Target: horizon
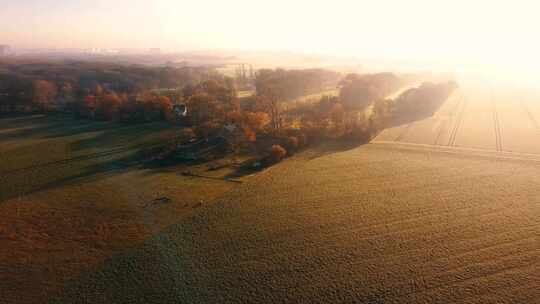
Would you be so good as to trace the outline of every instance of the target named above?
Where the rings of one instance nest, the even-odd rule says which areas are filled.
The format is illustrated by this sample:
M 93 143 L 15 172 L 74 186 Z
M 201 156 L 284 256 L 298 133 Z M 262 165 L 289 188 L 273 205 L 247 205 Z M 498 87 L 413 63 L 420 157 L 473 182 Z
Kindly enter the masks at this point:
M 132 1 L 120 0 L 115 2 L 82 0 L 78 1 L 25 0 L 5 5 L 0 15 L 4 29 L 0 35 L 0 42 L 18 48 L 86 49 L 91 48 L 114 49 L 138 49 L 159 48 L 169 51 L 186 51 L 217 49 L 250 50 L 284 50 L 300 52 L 366 57 L 381 56 L 386 58 L 405 59 L 423 58 L 452 60 L 481 59 L 490 48 L 499 47 L 505 48 L 489 57 L 500 60 L 505 55 L 534 54 L 540 47 L 532 41 L 535 31 L 535 12 L 540 7 L 532 1 L 524 0 L 510 3 L 478 0 L 473 4 L 463 0 L 446 3 L 435 1 L 414 0 L 405 4 L 387 0 L 375 3 L 341 0 L 335 1 L 330 5 L 301 0 L 292 4 L 282 0 L 264 6 L 264 12 L 250 1 L 236 0 L 225 3 L 214 3 L 208 0 L 193 2 L 159 0 L 149 4 L 140 0 Z M 530 50 L 523 49 L 518 52 L 506 44 L 514 43 L 516 47 L 534 47 Z
M 157 48 L 165 52 L 286 52 L 319 56 L 332 56 L 343 58 L 368 59 L 373 58 L 391 61 L 411 62 L 441 70 L 472 70 L 530 81 L 539 76 L 540 64 L 535 55 L 540 52 L 540 43 L 535 42 L 536 14 L 540 5 L 528 0 L 509 2 L 478 1 L 472 3 L 462 0 L 449 3 L 419 0 L 400 3 L 388 0 L 372 3 L 342 0 L 335 1 L 330 4 L 314 3 L 304 0 L 288 3 L 283 0 L 275 1 L 270 4 L 236 0 L 225 3 L 214 3 L 208 0 L 194 2 L 165 0 L 159 0 L 149 4 L 140 0 L 133 1 L 121 0 L 115 2 L 82 0 L 78 1 L 24 0 L 5 5 L 0 15 L 3 30 L 0 34 L 0 44 L 8 45 L 15 49 L 40 50 L 83 50 L 87 49 L 142 50 Z

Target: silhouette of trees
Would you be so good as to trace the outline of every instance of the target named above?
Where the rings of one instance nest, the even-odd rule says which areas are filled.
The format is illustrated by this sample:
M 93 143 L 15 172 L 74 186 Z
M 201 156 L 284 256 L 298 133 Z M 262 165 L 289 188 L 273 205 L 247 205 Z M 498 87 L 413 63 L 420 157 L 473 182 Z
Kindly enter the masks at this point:
M 269 88 L 280 99 L 284 101 L 289 101 L 298 97 L 322 91 L 328 87 L 335 87 L 340 77 L 338 73 L 332 71 L 320 69 L 291 70 L 277 69 L 273 70 L 269 69 L 261 69 L 256 73 L 255 84 L 257 95 L 264 95 Z
M 349 74 L 341 82 L 342 86 L 340 93 L 340 98 L 344 106 L 348 110 L 363 110 L 373 102 L 376 100 L 386 97 L 397 90 L 401 85 L 400 79 L 392 73 L 382 73 L 378 74 L 369 74 L 365 75 Z
M 266 113 L 270 119 L 270 124 L 273 131 L 277 132 L 281 129 L 282 125 L 281 110 L 281 106 L 279 98 L 277 94 L 271 88 L 267 88 L 262 95 L 257 96 L 256 101 L 256 109 L 261 112 Z
M 267 113 L 270 118 L 271 127 L 274 132 L 279 132 L 283 127 L 283 122 L 282 113 L 283 103 L 290 101 L 295 98 L 316 92 L 320 92 L 326 87 L 331 86 L 335 86 L 339 77 L 338 73 L 319 69 L 297 70 L 288 70 L 278 69 L 274 70 L 268 69 L 262 69 L 256 73 L 255 83 L 257 96 L 256 101 L 256 106 L 257 110 Z
M 454 82 L 441 83 L 437 84 L 427 82 L 416 88 L 410 89 L 401 94 L 394 102 L 393 114 L 402 116 L 407 115 L 423 115 L 427 114 L 432 115 L 449 96 L 457 86 Z

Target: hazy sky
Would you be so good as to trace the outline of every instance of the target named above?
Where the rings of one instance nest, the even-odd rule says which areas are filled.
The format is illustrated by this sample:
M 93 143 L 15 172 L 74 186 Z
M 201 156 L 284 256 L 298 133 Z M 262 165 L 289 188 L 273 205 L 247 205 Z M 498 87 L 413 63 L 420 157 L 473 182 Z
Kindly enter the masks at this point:
M 0 44 L 5 43 L 18 47 L 116 48 L 127 47 L 143 48 L 158 47 L 165 49 L 269 49 L 357 56 L 362 57 L 421 58 L 435 60 L 495 60 L 510 63 L 534 61 L 540 52 L 538 38 L 540 5 L 534 1 L 434 0 L 386 0 L 352 1 L 280 0 L 265 1 L 251 0 L 157 0 L 153 1 L 125 0 L 0 0 Z

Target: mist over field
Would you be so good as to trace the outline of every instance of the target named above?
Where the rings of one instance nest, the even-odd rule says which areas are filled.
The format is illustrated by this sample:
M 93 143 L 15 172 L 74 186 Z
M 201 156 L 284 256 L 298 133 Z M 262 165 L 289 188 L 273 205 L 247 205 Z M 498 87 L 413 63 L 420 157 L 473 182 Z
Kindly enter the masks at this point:
M 339 303 L 540 304 L 540 43 L 537 38 L 539 3 L 531 0 L 501 1 L 390 1 L 298 1 L 54 0 L 0 0 L 0 303 Z

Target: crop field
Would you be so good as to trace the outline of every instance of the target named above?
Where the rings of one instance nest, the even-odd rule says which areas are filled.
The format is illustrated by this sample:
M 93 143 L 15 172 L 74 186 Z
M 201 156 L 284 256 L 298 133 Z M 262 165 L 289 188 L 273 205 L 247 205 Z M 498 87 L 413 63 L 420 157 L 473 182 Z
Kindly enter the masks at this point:
M 493 95 L 491 86 L 470 88 L 462 86 L 431 118 L 383 131 L 372 143 L 355 147 L 327 144 L 306 150 L 236 185 L 219 180 L 189 179 L 171 170 L 124 169 L 115 162 L 99 160 L 100 168 L 112 168 L 105 175 L 85 174 L 89 164 L 75 166 L 78 178 L 53 187 L 37 187 L 15 178 L 15 189 L 25 189 L 28 195 L 18 196 L 13 189 L 0 203 L 1 224 L 22 223 L 1 240 L 0 260 L 4 284 L 0 290 L 9 299 L 15 299 L 17 290 L 38 290 L 32 295 L 22 295 L 27 303 L 39 302 L 40 296 L 51 298 L 53 303 L 484 303 L 540 303 L 540 144 L 537 140 L 536 118 L 540 111 L 533 98 L 507 89 Z M 76 147 L 95 147 L 95 140 L 115 143 L 119 138 L 91 132 L 83 132 L 59 138 L 51 135 L 30 140 L 5 137 L 2 151 L 13 160 L 3 164 L 4 180 L 21 165 L 16 162 L 34 163 L 32 154 L 36 151 L 79 153 Z M 127 143 L 150 142 L 165 131 L 140 131 Z M 145 206 L 161 195 L 172 198 L 172 204 Z M 192 203 L 201 199 L 207 202 L 199 206 Z
M 439 110 L 435 115 L 426 119 L 384 130 L 373 142 L 384 142 L 405 143 L 487 150 L 503 153 L 540 154 L 540 127 L 539 122 L 540 116 L 540 94 L 536 92 L 525 92 L 520 89 L 485 84 L 484 85 L 463 86 L 454 93 Z
M 467 151 L 443 151 L 435 149 L 381 144 L 370 144 L 352 149 L 325 149 L 308 151 L 264 172 L 191 219 L 172 227 L 139 247 L 117 256 L 95 272 L 88 273 L 65 288 L 58 301 L 114 303 L 183 302 L 203 303 L 540 303 L 540 245 L 538 241 L 540 224 L 540 164 L 536 161 L 499 158 L 488 153 L 472 155 Z

